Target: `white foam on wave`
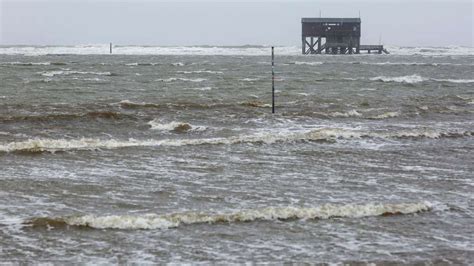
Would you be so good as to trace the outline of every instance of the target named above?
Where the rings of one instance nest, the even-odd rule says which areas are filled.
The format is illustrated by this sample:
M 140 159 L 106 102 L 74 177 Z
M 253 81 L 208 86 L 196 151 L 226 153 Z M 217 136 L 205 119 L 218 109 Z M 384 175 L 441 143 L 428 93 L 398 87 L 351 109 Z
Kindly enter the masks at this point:
M 416 74 L 412 75 L 404 76 L 393 77 L 381 76 L 370 78 L 371 81 L 393 82 L 401 83 L 414 84 L 429 81 L 441 82 L 458 83 L 474 83 L 474 79 L 446 79 L 426 78 Z
M 122 105 L 122 104 L 126 105 L 130 104 L 137 105 L 143 105 L 147 104 L 143 102 L 141 103 L 139 103 L 128 100 L 123 100 L 117 103 L 120 105 Z
M 147 123 L 152 127 L 150 128 L 154 130 L 167 131 L 179 131 L 183 132 L 194 131 L 204 131 L 208 128 L 204 126 L 198 126 L 192 125 L 188 123 L 182 122 L 178 122 L 174 121 L 166 123 L 156 119 L 149 122 Z
M 363 115 L 356 110 L 354 109 L 346 112 L 334 112 L 330 114 L 330 116 L 335 117 L 347 117 L 345 118 L 352 117 L 360 117 Z
M 457 83 L 465 84 L 466 83 L 474 83 L 474 79 L 432 79 L 432 80 L 440 82 L 444 82 Z
M 110 72 L 99 72 L 79 71 L 74 71 L 66 69 L 64 70 L 59 70 L 53 71 L 41 72 L 41 75 L 44 76 L 49 77 L 53 77 L 59 75 L 97 75 L 110 76 L 113 74 Z
M 76 77 L 71 79 L 76 80 L 89 81 L 100 82 L 106 82 L 108 81 L 103 79 L 97 78 L 78 78 Z
M 413 62 L 367 62 L 363 61 L 361 62 L 350 62 L 353 64 L 372 65 L 385 65 L 404 66 L 471 66 L 474 64 L 467 64 L 447 63 L 433 63 Z
M 23 141 L 4 143 L 0 143 L 0 152 L 50 152 L 84 150 L 113 149 L 131 147 L 177 146 L 196 145 L 229 145 L 245 143 L 255 143 L 270 144 L 280 142 L 309 141 L 331 141 L 368 138 L 389 139 L 420 138 L 438 139 L 445 137 L 468 137 L 473 136 L 473 132 L 456 130 L 445 131 L 422 128 L 395 130 L 376 131 L 358 130 L 339 128 L 321 128 L 308 131 L 269 133 L 265 132 L 248 135 L 239 135 L 225 138 L 221 137 L 209 138 L 181 139 L 141 140 L 131 139 L 125 140 L 81 138 L 83 139 L 30 139 Z M 189 125 L 178 128 L 171 129 L 175 124 L 160 124 L 157 122 L 154 127 L 164 130 L 174 130 L 182 132 L 194 128 Z M 195 127 L 197 130 L 201 127 Z
M 173 77 L 171 78 L 163 79 L 159 79 L 156 81 L 167 82 L 183 81 L 186 82 L 195 82 L 197 83 L 202 82 L 207 80 L 208 79 L 200 78 L 193 79 L 183 78 L 177 78 Z
M 203 70 L 196 70 L 194 71 L 179 71 L 176 73 L 187 74 L 201 74 L 205 73 L 208 74 L 224 74 L 224 72 L 220 71 Z
M 240 56 L 267 56 L 271 48 L 268 46 L 243 46 L 239 47 L 205 46 L 150 46 L 128 45 L 114 46 L 113 55 L 217 55 Z M 109 44 L 94 44 L 92 45 L 58 46 L 6 46 L 0 47 L 0 54 L 6 54 L 15 55 L 19 54 L 23 55 L 34 56 L 52 54 L 109 54 Z M 461 47 L 457 46 L 443 47 L 409 47 L 385 46 L 392 54 L 383 56 L 404 55 L 441 56 L 455 56 L 474 55 L 474 47 Z M 280 55 L 301 55 L 301 46 L 277 46 L 274 51 Z M 362 56 L 375 56 L 373 55 L 359 55 Z
M 385 48 L 390 51 L 391 55 L 410 55 L 433 56 L 455 56 L 474 55 L 474 47 L 453 46 L 441 47 L 410 47 L 396 46 L 386 45 Z
M 297 61 L 293 63 L 296 65 L 311 65 L 309 66 L 321 65 L 325 63 L 323 62 L 309 62 L 301 61 Z
M 242 78 L 244 79 L 240 79 L 240 81 L 251 82 L 258 81 L 261 79 L 259 78 Z
M 400 112 L 387 112 L 385 113 L 371 117 L 373 119 L 379 119 L 394 118 L 399 116 L 400 114 Z
M 27 66 L 46 65 L 51 65 L 51 62 L 22 62 L 17 61 L 13 62 L 4 62 L 0 63 L 0 65 L 10 65 Z
M 399 215 L 406 215 L 429 211 L 432 209 L 432 204 L 428 202 L 421 202 L 419 203 L 385 204 L 379 203 L 336 205 L 328 204 L 312 208 L 290 207 L 271 207 L 259 209 L 241 210 L 228 213 L 218 213 L 190 212 L 169 214 L 119 215 L 100 216 L 92 215 L 75 216 L 55 219 L 50 219 L 50 224 L 54 225 L 55 221 L 71 226 L 84 226 L 99 229 L 122 229 L 126 230 L 147 229 L 163 229 L 174 228 L 184 225 L 202 224 L 229 223 L 260 221 L 288 220 L 295 219 L 308 220 L 338 218 L 358 218 L 378 216 Z M 35 220 L 28 223 L 35 226 Z M 36 223 L 41 222 L 41 219 L 37 219 Z M 47 220 L 43 224 L 49 225 Z
M 132 63 L 127 63 L 124 65 L 129 66 L 155 66 L 160 64 L 158 63 L 143 63 L 136 62 Z
M 209 46 L 141 46 L 133 45 L 128 46 L 127 45 L 114 47 L 113 55 L 201 55 L 214 55 L 237 56 L 267 56 L 270 48 L 269 46 L 257 46 L 253 47 L 245 46 L 240 47 L 236 46 L 232 47 L 218 46 L 213 47 Z M 0 47 L 0 54 L 10 54 L 14 55 L 19 54 L 24 55 L 35 56 L 53 54 L 109 54 L 109 44 L 97 44 L 95 45 L 58 46 L 33 46 L 29 47 L 23 46 Z M 275 47 L 277 53 L 281 55 L 299 55 L 302 49 L 297 46 L 284 47 Z M 175 66 L 183 66 L 184 64 L 176 62 Z
M 372 81 L 392 82 L 404 83 L 413 84 L 423 82 L 429 80 L 418 75 L 414 74 L 415 75 L 404 76 L 394 77 L 380 76 L 372 78 L 369 79 Z

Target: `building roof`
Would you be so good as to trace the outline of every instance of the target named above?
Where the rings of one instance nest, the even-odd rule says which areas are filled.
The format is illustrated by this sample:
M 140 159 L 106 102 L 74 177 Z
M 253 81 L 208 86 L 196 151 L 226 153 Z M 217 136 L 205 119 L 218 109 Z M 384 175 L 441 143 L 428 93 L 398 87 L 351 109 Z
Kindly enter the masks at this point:
M 361 23 L 361 19 L 359 18 L 302 18 L 302 23 Z

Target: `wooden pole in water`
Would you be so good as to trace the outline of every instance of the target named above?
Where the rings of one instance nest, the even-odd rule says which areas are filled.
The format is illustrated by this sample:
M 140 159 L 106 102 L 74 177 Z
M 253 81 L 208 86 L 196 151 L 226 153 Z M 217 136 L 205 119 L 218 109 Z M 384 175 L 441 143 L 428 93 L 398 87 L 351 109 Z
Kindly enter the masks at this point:
M 274 48 L 272 45 L 272 114 L 276 113 L 275 112 L 275 85 L 274 68 Z
M 112 43 L 110 43 L 110 54 L 112 54 Z

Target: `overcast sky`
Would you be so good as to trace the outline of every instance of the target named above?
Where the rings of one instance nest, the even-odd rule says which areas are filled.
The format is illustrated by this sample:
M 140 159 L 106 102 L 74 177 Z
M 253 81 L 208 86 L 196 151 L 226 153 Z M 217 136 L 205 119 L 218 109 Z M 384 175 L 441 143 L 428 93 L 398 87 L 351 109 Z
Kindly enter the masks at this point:
M 321 11 L 323 17 L 358 17 L 360 12 L 362 20 L 362 44 L 378 44 L 381 37 L 383 44 L 410 46 L 445 46 L 450 45 L 473 46 L 473 0 L 378 0 L 352 1 L 348 0 L 318 1 L 238 1 L 202 1 L 198 0 L 176 1 L 143 0 L 135 1 L 89 0 L 65 0 L 59 1 L 37 0 L 0 0 L 0 44 L 7 45 L 17 44 L 34 45 L 67 45 L 104 43 L 146 45 L 242 45 L 246 44 L 269 45 L 300 45 L 301 37 L 301 17 L 318 17 Z

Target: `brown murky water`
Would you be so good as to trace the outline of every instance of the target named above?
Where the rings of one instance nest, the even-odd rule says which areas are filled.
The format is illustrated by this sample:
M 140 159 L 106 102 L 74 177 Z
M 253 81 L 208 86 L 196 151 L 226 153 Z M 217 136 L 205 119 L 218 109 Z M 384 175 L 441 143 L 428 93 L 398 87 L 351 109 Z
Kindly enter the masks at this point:
M 243 53 L 235 55 L 45 55 L 32 56 L 0 54 L 0 261 L 117 263 L 172 262 L 316 262 L 472 263 L 474 256 L 473 244 L 474 78 L 473 55 L 469 53 L 372 56 L 315 56 L 277 55 L 277 114 L 270 115 L 271 86 L 269 57 Z

